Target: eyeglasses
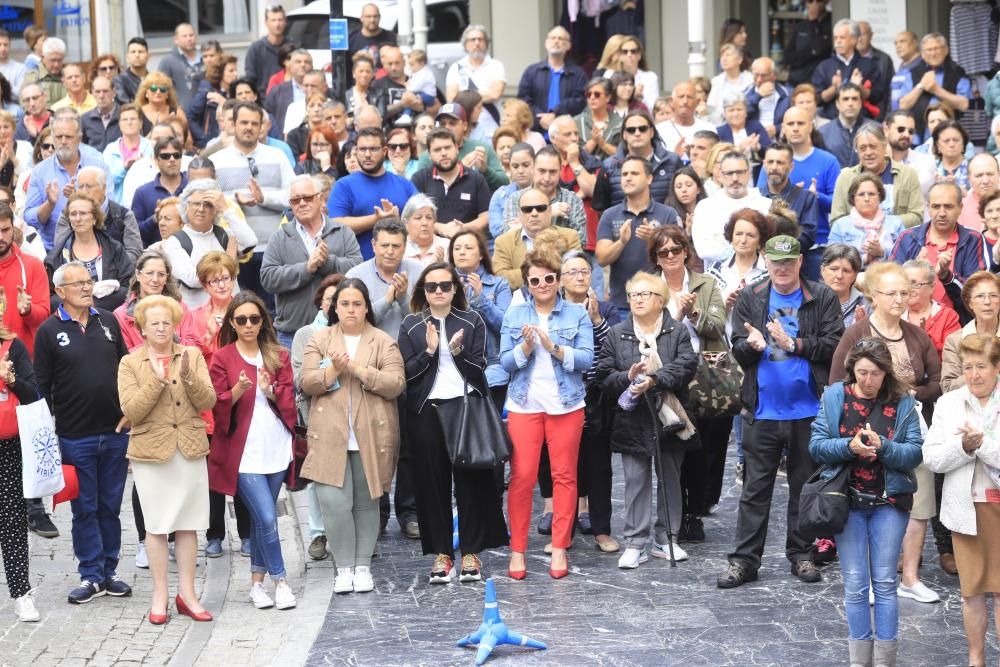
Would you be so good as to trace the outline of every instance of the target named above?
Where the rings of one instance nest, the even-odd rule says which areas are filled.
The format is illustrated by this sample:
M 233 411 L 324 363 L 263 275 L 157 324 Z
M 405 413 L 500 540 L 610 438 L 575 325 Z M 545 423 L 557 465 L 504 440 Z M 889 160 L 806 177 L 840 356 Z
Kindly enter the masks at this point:
M 390 152 L 391 151 L 395 152 L 396 151 L 401 151 L 410 149 L 410 145 L 407 143 L 399 143 L 395 144 L 391 143 L 386 145 Z
M 980 294 L 971 295 L 971 299 L 979 303 L 984 303 L 988 301 L 995 301 L 1000 300 L 1000 294 L 992 293 L 980 293 Z
M 215 204 L 209 201 L 189 201 L 188 204 L 189 207 L 196 210 L 200 210 L 204 209 L 206 210 L 215 208 Z
M 674 247 L 665 248 L 658 250 L 656 254 L 658 258 L 664 259 L 670 256 L 675 256 L 679 255 L 685 251 L 684 247 L 676 246 L 672 246 Z
M 557 273 L 550 273 L 543 276 L 532 276 L 527 279 L 529 287 L 537 288 L 544 282 L 545 285 L 553 285 L 558 278 Z
M 637 48 L 621 48 L 619 53 L 626 55 L 632 55 L 639 54 L 641 51 Z
M 916 291 L 924 287 L 928 287 L 933 285 L 933 281 L 928 281 L 924 282 L 911 282 L 911 291 Z
M 180 160 L 182 156 L 182 152 L 160 152 L 157 157 L 162 160 Z
M 158 281 L 164 281 L 168 276 L 168 274 L 164 272 L 158 271 L 146 270 L 148 271 L 140 271 L 140 275 L 141 275 L 150 280 L 154 279 Z
M 248 322 L 252 326 L 256 326 L 260 325 L 263 319 L 261 315 L 256 314 L 247 316 L 243 315 L 233 316 L 232 319 L 235 324 L 241 327 L 247 326 Z
M 64 283 L 62 286 L 65 288 L 67 287 L 71 287 L 82 290 L 88 289 L 92 289 L 96 282 L 92 279 L 87 279 L 89 280 L 76 281 L 68 283 Z
M 42 150 L 54 150 L 55 146 L 51 143 L 42 143 L 40 146 Z
M 651 125 L 641 125 L 639 126 L 632 126 L 623 128 L 623 132 L 631 134 L 639 134 L 644 133 L 650 130 Z
M 651 291 L 641 291 L 637 292 L 633 292 L 627 293 L 627 297 L 631 300 L 640 301 L 646 301 L 650 299 L 653 295 L 659 296 L 659 294 Z
M 229 285 L 233 280 L 231 276 L 225 276 L 214 279 L 206 281 L 208 285 L 214 287 L 223 287 Z
M 247 157 L 248 167 L 252 177 L 256 178 L 259 174 L 259 168 L 257 167 L 255 159 L 251 156 Z
M 878 290 L 874 290 L 876 293 L 886 297 L 893 301 L 897 300 L 901 300 L 905 299 L 908 295 L 908 290 L 901 290 L 889 292 L 886 292 Z
M 563 275 L 568 277 L 572 279 L 583 278 L 589 277 L 592 273 L 590 269 L 584 268 L 578 269 L 573 269 L 563 272 Z
M 915 134 L 915 129 L 906 127 L 898 127 L 894 128 L 897 133 L 904 134 L 911 134 L 909 135 Z
M 742 177 L 748 173 L 748 169 L 741 169 L 739 170 L 722 171 L 722 176 L 727 178 L 738 177 L 736 176 Z
M 383 150 L 384 146 L 367 146 L 363 147 L 361 146 L 356 146 L 355 149 L 356 152 L 364 154 L 370 154 L 379 152 Z
M 150 85 L 147 90 L 152 93 L 161 93 L 159 92 L 165 93 L 169 92 L 169 88 L 164 86 L 156 85 Z
M 117 65 L 111 65 L 107 65 L 99 66 L 97 69 L 100 71 L 114 71 L 118 69 Z
M 445 282 L 425 282 L 423 288 L 425 293 L 431 294 L 439 291 L 446 294 L 452 292 L 454 287 L 454 283 L 450 281 Z
M 289 198 L 289 204 L 293 207 L 297 206 L 302 203 L 311 203 L 318 195 L 318 193 L 310 195 L 304 195 L 294 196 Z
M 598 98 L 604 96 L 604 91 L 598 90 L 588 91 L 585 96 L 589 99 Z
M 547 211 L 549 208 L 549 204 L 539 204 L 535 205 L 520 205 L 520 211 L 525 214 L 529 214 L 535 212 L 539 212 L 539 213 Z

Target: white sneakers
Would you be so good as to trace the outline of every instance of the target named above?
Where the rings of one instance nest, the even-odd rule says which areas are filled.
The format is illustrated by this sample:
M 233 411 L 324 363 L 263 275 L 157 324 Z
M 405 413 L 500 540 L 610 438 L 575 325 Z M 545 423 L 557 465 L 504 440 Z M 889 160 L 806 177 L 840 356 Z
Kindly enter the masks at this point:
M 648 561 L 649 556 L 645 549 L 630 548 L 626 548 L 618 563 L 618 567 L 622 569 L 636 569 L 640 564 Z
M 661 545 L 654 542 L 653 548 L 650 553 L 652 557 L 670 560 L 669 547 L 666 545 Z M 674 541 L 673 546 L 674 560 L 678 562 L 688 560 L 688 554 Z
M 253 583 L 249 595 L 251 601 L 257 609 L 265 609 L 273 606 L 280 610 L 292 608 L 296 606 L 296 599 L 292 590 L 283 578 L 276 583 L 274 593 L 274 599 L 271 598 L 265 590 L 262 582 L 257 582 Z
M 264 609 L 274 606 L 274 602 L 265 590 L 262 582 L 254 582 L 249 594 L 249 598 L 257 609 Z
M 144 542 L 139 542 L 137 546 L 135 560 L 135 567 L 142 569 L 149 569 L 149 564 L 148 557 Z
M 907 598 L 923 603 L 935 603 L 940 601 L 940 597 L 937 593 L 930 589 L 922 581 L 918 581 L 913 587 L 908 587 L 900 583 L 897 590 L 897 596 Z
M 354 568 L 353 581 L 353 588 L 354 592 L 371 592 L 374 588 L 374 581 L 370 571 L 370 567 L 366 566 L 357 566 Z
M 336 570 L 336 575 L 334 583 L 334 593 L 349 593 L 354 591 L 354 575 L 353 568 L 347 567 L 338 567 Z
M 36 622 L 40 620 L 40 615 L 35 606 L 30 592 L 14 600 L 14 609 L 20 621 L 25 622 Z
M 297 603 L 296 598 L 291 588 L 283 578 L 276 583 L 274 597 L 275 607 L 280 610 L 294 608 Z

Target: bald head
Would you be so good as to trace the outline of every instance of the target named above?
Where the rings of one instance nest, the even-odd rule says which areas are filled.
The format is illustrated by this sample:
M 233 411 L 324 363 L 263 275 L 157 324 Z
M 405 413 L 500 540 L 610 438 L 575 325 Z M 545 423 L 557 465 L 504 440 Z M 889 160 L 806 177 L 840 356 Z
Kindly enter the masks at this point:
M 1000 167 L 997 160 L 992 154 L 983 152 L 976 155 L 969 161 L 968 166 L 969 183 L 977 198 L 981 198 L 994 191 L 1000 186 Z
M 556 26 L 549 31 L 545 40 L 545 46 L 547 55 L 551 58 L 558 61 L 564 58 L 570 47 L 570 34 L 566 29 L 560 26 Z
M 807 110 L 792 106 L 787 109 L 783 117 L 782 126 L 782 132 L 787 142 L 797 151 L 806 150 L 812 145 L 811 136 L 813 121 L 812 115 Z
M 684 81 L 675 85 L 672 92 L 671 105 L 675 119 L 683 125 L 692 125 L 694 118 L 694 112 L 697 106 L 697 98 L 695 86 L 692 81 Z

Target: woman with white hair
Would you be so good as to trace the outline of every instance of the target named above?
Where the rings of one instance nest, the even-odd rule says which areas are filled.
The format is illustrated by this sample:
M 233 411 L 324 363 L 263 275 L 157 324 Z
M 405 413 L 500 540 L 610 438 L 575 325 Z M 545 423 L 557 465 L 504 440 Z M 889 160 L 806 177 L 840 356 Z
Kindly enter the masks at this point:
M 437 207 L 432 197 L 422 193 L 417 193 L 408 200 L 403 209 L 401 217 L 407 229 L 407 240 L 403 259 L 413 259 L 420 262 L 425 267 L 434 262 L 446 261 L 446 256 L 449 245 L 449 239 L 434 234 L 436 219 Z
M 180 197 L 179 213 L 184 224 L 181 230 L 163 242 L 163 250 L 173 266 L 173 274 L 180 285 L 183 303 L 192 309 L 200 307 L 209 299 L 197 273 L 197 262 L 206 254 L 213 251 L 222 251 L 235 259 L 241 251 L 256 245 L 257 237 L 244 219 L 234 215 L 224 215 L 229 209 L 218 182 L 213 179 L 198 179 L 188 183 Z
M 725 123 L 717 127 L 716 131 L 721 142 L 733 143 L 737 150 L 744 154 L 753 162 L 758 162 L 771 142 L 770 138 L 765 128 L 759 121 L 747 119 L 747 108 L 745 96 L 740 92 L 730 92 L 722 99 L 722 106 Z

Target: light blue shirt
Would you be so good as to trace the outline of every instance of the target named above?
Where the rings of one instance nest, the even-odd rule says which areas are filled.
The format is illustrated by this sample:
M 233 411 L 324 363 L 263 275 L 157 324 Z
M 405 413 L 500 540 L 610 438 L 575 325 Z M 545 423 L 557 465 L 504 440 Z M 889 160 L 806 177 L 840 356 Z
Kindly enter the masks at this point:
M 31 172 L 24 214 L 25 221 L 37 230 L 47 251 L 52 249 L 57 223 L 67 200 L 62 191 L 63 187 L 74 179 L 58 160 L 55 154 L 35 165 Z M 113 181 L 101 154 L 90 146 L 81 143 L 79 147 L 80 159 L 78 170 L 84 167 L 93 166 L 99 167 L 105 171 L 108 183 Z M 43 222 L 39 220 L 39 210 L 46 201 L 46 186 L 52 182 L 58 183 L 59 196 L 47 221 Z

